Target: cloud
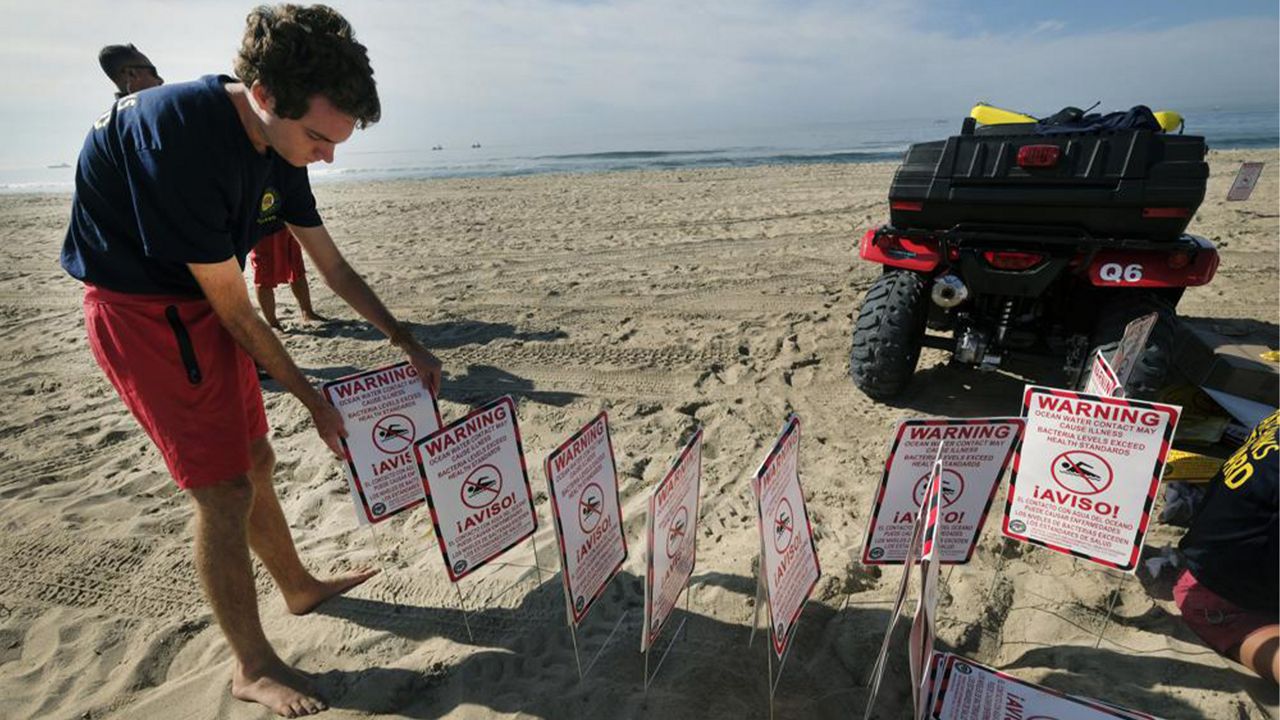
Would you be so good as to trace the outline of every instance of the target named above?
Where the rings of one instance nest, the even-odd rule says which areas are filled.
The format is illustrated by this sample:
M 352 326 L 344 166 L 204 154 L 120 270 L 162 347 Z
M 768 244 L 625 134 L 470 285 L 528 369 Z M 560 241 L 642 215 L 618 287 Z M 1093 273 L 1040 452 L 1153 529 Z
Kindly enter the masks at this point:
M 1179 26 L 1065 33 L 1071 18 L 1050 19 L 1018 32 L 930 30 L 929 6 L 905 3 L 647 0 L 593 2 L 436 0 L 428 3 L 398 1 L 339 4 L 369 47 L 383 97 L 384 121 L 356 140 L 361 151 L 427 147 L 435 143 L 527 143 L 559 138 L 567 143 L 601 135 L 870 119 L 960 116 L 978 99 L 1045 114 L 1068 104 L 1113 109 L 1140 103 L 1161 106 L 1277 104 L 1278 28 L 1275 18 L 1228 18 Z M 4 165 L 73 158 L 88 125 L 110 99 L 110 87 L 96 66 L 96 48 L 110 42 L 135 41 L 171 80 L 228 70 L 245 14 L 214 2 L 161 3 L 148 0 L 124 0 L 111 6 L 31 3 L 13 6 L 0 38 L 0 116 L 7 127 L 20 127 Z
M 1053 19 L 1038 22 L 1031 30 L 1031 34 L 1054 33 L 1064 30 L 1068 25 L 1064 21 Z

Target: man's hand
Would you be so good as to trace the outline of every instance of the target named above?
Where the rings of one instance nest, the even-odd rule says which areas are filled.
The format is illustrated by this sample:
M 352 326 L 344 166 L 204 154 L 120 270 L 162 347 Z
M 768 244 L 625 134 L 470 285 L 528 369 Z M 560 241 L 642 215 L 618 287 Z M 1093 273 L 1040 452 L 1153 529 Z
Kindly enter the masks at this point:
M 343 452 L 339 438 L 347 438 L 347 433 L 341 413 L 335 408 L 327 403 L 322 403 L 309 408 L 317 433 L 338 459 L 343 458 Z
M 346 262 L 324 226 L 306 227 L 289 225 L 291 230 L 329 287 L 362 316 L 387 335 L 391 343 L 404 351 L 426 387 L 434 394 L 438 394 L 441 380 L 441 362 L 413 337 L 406 325 L 398 322 L 358 273 Z
M 433 396 L 438 397 L 442 372 L 442 364 L 438 358 L 414 339 L 404 348 L 410 362 L 417 372 L 423 383 Z

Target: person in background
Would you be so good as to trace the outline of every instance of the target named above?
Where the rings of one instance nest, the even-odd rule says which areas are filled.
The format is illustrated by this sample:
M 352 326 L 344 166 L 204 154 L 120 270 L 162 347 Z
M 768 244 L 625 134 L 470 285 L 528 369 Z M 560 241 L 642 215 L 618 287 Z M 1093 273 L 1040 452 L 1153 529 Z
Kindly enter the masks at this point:
M 268 186 L 262 197 L 258 222 L 261 238 L 250 254 L 250 262 L 253 268 L 255 290 L 260 310 L 268 325 L 278 330 L 283 329 L 276 314 L 275 287 L 281 284 L 289 284 L 303 317 L 307 322 L 322 322 L 327 319 L 314 312 L 301 249 L 298 242 L 280 215 L 280 197 L 277 188 Z
M 404 352 L 430 392 L 439 389 L 441 364 L 386 307 L 339 251 L 317 211 L 306 167 L 317 161 L 332 162 L 336 146 L 380 118 L 380 103 L 367 52 L 344 17 L 327 6 L 258 6 L 248 15 L 233 77 L 211 75 L 123 96 L 92 124 L 77 161 L 70 222 L 61 252 L 61 267 L 85 285 L 84 316 L 90 351 L 123 401 L 161 453 L 169 471 L 194 508 L 194 563 L 205 597 L 233 655 L 230 694 L 291 718 L 326 709 L 310 678 L 284 662 L 265 635 L 259 615 L 250 550 L 268 570 L 290 612 L 300 615 L 369 579 L 376 571 L 365 569 L 319 578 L 301 562 L 274 486 L 275 459 L 254 360 L 305 406 L 322 441 L 340 458 L 344 419 L 300 370 L 250 302 L 242 271 L 248 252 L 257 241 L 262 197 L 269 184 L 279 194 L 280 212 L 330 288 Z
M 1179 546 L 1187 567 L 1176 582 L 1173 593 L 1185 623 L 1209 646 L 1221 654 L 1244 665 L 1263 678 L 1275 682 L 1280 674 L 1280 533 L 1277 507 L 1280 503 L 1280 436 L 1280 410 L 1258 424 L 1242 447 L 1235 452 L 1212 479 L 1205 498 Z
M 163 78 L 159 76 L 156 68 L 147 57 L 132 44 L 110 45 L 101 48 L 99 55 L 99 63 L 104 73 L 117 87 L 116 97 L 120 98 L 139 91 L 163 85 Z

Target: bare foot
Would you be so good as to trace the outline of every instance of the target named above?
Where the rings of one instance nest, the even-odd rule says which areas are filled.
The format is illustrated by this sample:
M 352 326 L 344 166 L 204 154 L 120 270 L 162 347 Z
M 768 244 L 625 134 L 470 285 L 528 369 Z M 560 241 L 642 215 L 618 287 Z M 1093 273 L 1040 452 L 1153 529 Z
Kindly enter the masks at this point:
M 326 580 L 315 580 L 314 585 L 303 591 L 285 597 L 287 607 L 292 614 L 299 615 L 304 615 L 309 613 L 326 600 L 341 594 L 363 583 L 377 574 L 379 570 L 375 568 L 367 568 Z
M 309 681 L 301 674 L 277 660 L 264 671 L 257 673 L 248 673 L 238 662 L 232 676 L 231 692 L 234 697 L 242 701 L 261 704 L 282 717 L 293 718 L 316 714 L 327 709 L 327 705 L 312 693 Z
M 303 311 L 302 316 L 304 320 L 310 323 L 324 323 L 330 319 L 313 311 Z
M 283 332 L 284 329 L 278 319 L 269 319 L 266 321 L 270 328 Z

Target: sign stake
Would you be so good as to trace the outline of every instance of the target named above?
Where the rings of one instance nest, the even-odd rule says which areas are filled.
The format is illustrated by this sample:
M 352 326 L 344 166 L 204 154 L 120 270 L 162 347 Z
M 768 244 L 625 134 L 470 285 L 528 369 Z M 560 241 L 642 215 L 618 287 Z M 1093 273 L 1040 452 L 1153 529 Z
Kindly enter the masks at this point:
M 464 597 L 461 591 L 460 587 L 457 583 L 453 583 L 458 596 L 459 605 L 467 632 L 469 640 L 474 642 L 474 636 L 469 624 L 468 614 L 469 614 L 465 604 Z
M 534 558 L 534 563 L 537 573 L 539 587 L 543 584 L 543 576 L 539 558 L 536 540 L 536 532 L 531 537 L 532 546 Z
M 753 646 L 753 643 L 758 627 L 761 603 L 763 602 L 763 594 L 764 590 L 763 583 L 763 576 L 762 572 L 758 572 L 758 577 L 757 588 L 754 603 L 754 607 L 751 631 L 749 639 L 749 648 Z M 762 538 L 760 561 L 763 562 L 764 553 L 763 542 Z
M 580 682 L 604 653 L 617 633 L 623 622 L 629 615 L 630 610 L 625 610 L 614 624 L 609 634 L 600 648 L 592 657 L 584 670 L 581 662 L 576 634 L 576 628 L 570 619 L 568 623 L 571 635 Z
M 1099 630 L 1095 644 L 1094 649 L 1099 648 L 1105 632 L 1109 625 L 1113 612 L 1114 608 L 1126 581 L 1129 577 L 1129 573 L 1123 573 L 1115 588 L 1112 592 L 1104 622 Z
M 569 626 L 575 658 L 577 668 L 580 682 L 584 679 L 584 674 L 581 663 L 576 634 L 576 629 L 570 620 Z

